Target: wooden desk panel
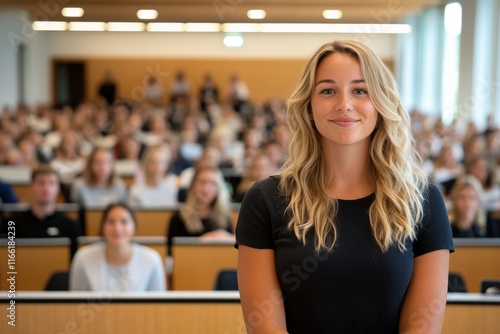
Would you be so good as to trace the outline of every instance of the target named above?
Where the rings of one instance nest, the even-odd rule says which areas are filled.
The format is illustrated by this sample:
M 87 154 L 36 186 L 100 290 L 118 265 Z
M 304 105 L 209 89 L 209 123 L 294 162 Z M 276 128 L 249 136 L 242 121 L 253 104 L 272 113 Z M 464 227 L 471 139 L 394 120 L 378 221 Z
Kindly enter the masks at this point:
M 455 253 L 450 254 L 450 272 L 456 272 L 461 273 L 465 280 L 469 292 L 480 292 L 480 282 L 482 278 L 500 278 L 500 246 L 455 246 Z
M 16 245 L 16 249 L 15 265 L 17 274 L 15 284 L 17 291 L 23 290 L 26 291 L 39 291 L 44 290 L 46 284 L 54 272 L 59 271 L 69 271 L 70 261 L 70 245 L 44 246 L 24 246 Z M 8 250 L 6 246 L 0 246 L 0 271 L 1 275 L 0 284 L 0 290 L 9 290 L 9 286 L 5 277 L 6 273 L 12 271 L 7 268 L 8 263 L 7 260 Z
M 92 299 L 87 302 L 73 303 L 16 303 L 16 327 L 8 326 L 6 316 L 0 323 L 0 332 L 7 334 L 42 333 L 75 333 L 86 334 L 105 333 L 109 334 L 118 333 L 122 334 L 145 333 L 165 333 L 188 334 L 197 333 L 212 334 L 242 334 L 246 333 L 243 320 L 240 303 L 117 303 L 105 301 L 97 303 Z M 500 305 L 447 305 L 442 334 L 469 334 L 473 333 L 490 334 L 498 333 L 500 326 Z M 5 310 L 7 304 L 0 302 L 0 307 Z
M 30 192 L 30 184 L 12 184 L 13 188 L 16 195 L 20 203 L 26 203 L 30 202 L 31 197 Z
M 183 334 L 202 333 L 206 334 L 237 333 L 245 333 L 240 303 L 181 303 L 177 304 L 145 303 L 131 303 L 119 304 L 95 303 L 91 301 L 87 303 L 49 304 L 16 304 L 16 327 L 8 326 L 5 315 L 0 323 L 0 332 L 5 334 L 18 333 L 93 333 L 118 333 L 122 334 L 143 333 L 170 333 Z M 3 304 L 1 309 L 5 309 Z
M 217 275 L 221 269 L 236 269 L 237 265 L 237 251 L 232 244 L 218 245 L 184 245 L 174 244 L 172 247 L 172 252 L 174 264 L 172 275 L 172 290 L 213 290 Z
M 454 304 L 446 306 L 445 317 L 441 334 L 469 334 L 473 333 L 490 334 L 498 333 L 500 328 L 500 305 L 457 305 Z
M 231 210 L 230 214 L 231 218 L 232 228 L 234 233 L 236 231 L 236 227 L 239 214 L 239 210 Z

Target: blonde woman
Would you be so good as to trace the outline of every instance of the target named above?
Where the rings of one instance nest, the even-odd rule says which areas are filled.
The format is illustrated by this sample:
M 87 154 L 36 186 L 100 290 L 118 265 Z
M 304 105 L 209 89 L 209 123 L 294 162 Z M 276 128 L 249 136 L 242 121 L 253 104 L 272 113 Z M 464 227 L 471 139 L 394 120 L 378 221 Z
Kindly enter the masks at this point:
M 482 186 L 478 180 L 473 175 L 468 175 L 460 178 L 455 182 L 449 196 L 452 202 L 451 219 L 451 224 L 453 237 L 458 238 L 472 238 L 481 237 L 485 236 L 481 232 L 481 228 L 478 222 L 478 216 L 481 209 Z
M 114 158 L 113 154 L 109 149 L 98 147 L 89 155 L 86 168 L 83 174 L 83 177 L 75 179 L 72 185 L 71 192 L 71 197 L 72 201 L 84 207 L 97 206 L 105 206 L 112 203 L 125 201 L 127 197 L 127 189 L 123 180 L 115 175 L 114 170 Z
M 167 235 L 169 248 L 170 248 L 173 237 L 188 236 L 217 239 L 235 240 L 232 231 L 229 210 L 230 203 L 228 194 L 222 174 L 217 168 L 209 167 L 202 167 L 195 172 L 189 190 L 188 191 L 186 201 L 182 208 L 171 219 Z
M 178 196 L 177 175 L 167 172 L 169 166 L 171 162 L 171 154 L 169 148 L 165 146 L 156 146 L 148 149 L 145 154 L 142 163 L 141 176 L 130 188 L 128 201 L 130 205 L 141 207 L 157 207 L 177 204 Z
M 449 221 L 442 196 L 436 186 L 428 184 L 425 173 L 420 169 L 411 135 L 409 115 L 402 106 L 392 74 L 377 56 L 363 44 L 353 41 L 337 41 L 322 46 L 309 60 L 298 85 L 288 102 L 287 120 L 291 133 L 288 158 L 279 174 L 257 183 L 247 193 L 240 209 L 236 238 L 239 251 L 238 268 L 238 282 L 243 312 L 248 333 L 440 333 L 446 304 L 449 254 L 454 248 Z

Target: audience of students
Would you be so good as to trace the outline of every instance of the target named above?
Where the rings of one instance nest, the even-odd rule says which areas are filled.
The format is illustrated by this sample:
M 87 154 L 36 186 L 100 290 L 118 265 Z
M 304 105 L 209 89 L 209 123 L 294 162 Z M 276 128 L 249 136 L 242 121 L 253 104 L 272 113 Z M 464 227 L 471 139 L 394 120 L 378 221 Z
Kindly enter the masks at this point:
M 110 99 L 106 103 L 84 102 L 73 110 L 68 107 L 54 110 L 47 106 L 36 106 L 33 111 L 25 106 L 19 106 L 16 111 L 5 108 L 0 120 L 0 165 L 13 164 L 34 168 L 41 163 L 48 163 L 59 173 L 64 198 L 84 206 L 103 205 L 124 200 L 136 207 L 149 207 L 179 203 L 187 199 L 187 191 L 196 169 L 205 167 L 220 168 L 226 180 L 225 184 L 234 202 L 241 199 L 246 189 L 256 181 L 246 177 L 257 152 L 264 150 L 272 163 L 271 171 L 278 170 L 286 154 L 290 135 L 284 119 L 286 107 L 285 102 L 275 98 L 262 102 L 250 100 L 247 85 L 235 75 L 230 80 L 229 96 L 221 98 L 219 87 L 208 72 L 199 90 L 190 86 L 187 75 L 180 70 L 170 90 L 164 90 L 160 79 L 151 77 L 144 97 L 136 102 Z M 413 130 L 418 141 L 418 151 L 429 174 L 440 186 L 447 198 L 455 181 L 466 175 L 474 175 L 483 187 L 480 205 L 490 219 L 500 208 L 500 172 L 499 131 L 491 121 L 486 130 L 480 132 L 472 122 L 461 136 L 455 123 L 448 125 L 416 110 L 411 112 Z M 120 176 L 114 173 L 114 159 L 141 162 L 141 176 L 127 187 Z M 170 146 L 170 154 L 155 152 L 156 146 Z M 12 197 L 3 202 L 13 201 Z

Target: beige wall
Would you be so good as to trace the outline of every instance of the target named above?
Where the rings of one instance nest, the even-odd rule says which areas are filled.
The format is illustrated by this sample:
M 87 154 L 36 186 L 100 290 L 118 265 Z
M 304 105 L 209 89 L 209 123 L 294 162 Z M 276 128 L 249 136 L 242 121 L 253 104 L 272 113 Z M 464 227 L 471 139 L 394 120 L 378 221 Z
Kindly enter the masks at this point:
M 227 48 L 222 45 L 223 33 L 183 33 L 71 32 L 38 32 L 27 42 L 26 57 L 26 99 L 28 104 L 52 102 L 52 60 L 59 58 L 89 60 L 89 86 L 94 85 L 102 76 L 102 69 L 109 66 L 104 61 L 120 68 L 119 79 L 124 74 L 130 75 L 129 81 L 121 84 L 121 90 L 131 89 L 136 85 L 140 85 L 147 74 L 147 65 L 161 61 L 170 72 L 175 71 L 176 64 L 183 65 L 195 88 L 206 70 L 206 63 L 222 71 L 216 80 L 223 90 L 227 84 L 227 73 L 231 73 L 235 69 L 241 70 L 242 77 L 249 83 L 252 97 L 269 96 L 263 92 L 271 86 L 278 95 L 288 96 L 303 65 L 303 61 L 321 44 L 337 39 L 349 38 L 361 40 L 369 44 L 382 59 L 394 59 L 396 55 L 396 34 L 374 34 L 370 35 L 344 34 L 270 34 L 256 33 L 243 35 L 245 40 L 243 47 L 236 49 Z M 189 68 L 183 64 L 190 65 L 202 58 L 204 62 Z M 90 87 L 89 93 L 95 94 L 95 87 Z M 279 76 L 273 74 L 279 70 Z M 131 61 L 126 65 L 121 62 Z

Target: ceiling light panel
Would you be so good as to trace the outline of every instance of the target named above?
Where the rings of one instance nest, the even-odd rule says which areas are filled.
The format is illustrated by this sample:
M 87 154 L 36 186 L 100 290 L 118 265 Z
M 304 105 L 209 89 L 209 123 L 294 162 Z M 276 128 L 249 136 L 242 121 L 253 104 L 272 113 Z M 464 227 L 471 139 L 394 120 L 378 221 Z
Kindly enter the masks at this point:
M 67 29 L 67 24 L 66 22 L 58 21 L 33 21 L 32 26 L 33 30 L 38 31 L 63 31 Z
M 219 23 L 186 23 L 185 28 L 187 32 L 219 32 L 221 28 Z
M 145 29 L 145 24 L 141 22 L 108 22 L 107 25 L 107 30 L 110 31 L 144 31 Z
M 68 27 L 69 30 L 74 31 L 105 31 L 106 29 L 106 23 L 102 22 L 69 22 Z
M 185 31 L 185 25 L 184 23 L 172 22 L 151 22 L 153 23 L 148 23 L 146 27 L 147 31 L 152 32 L 181 32 Z

